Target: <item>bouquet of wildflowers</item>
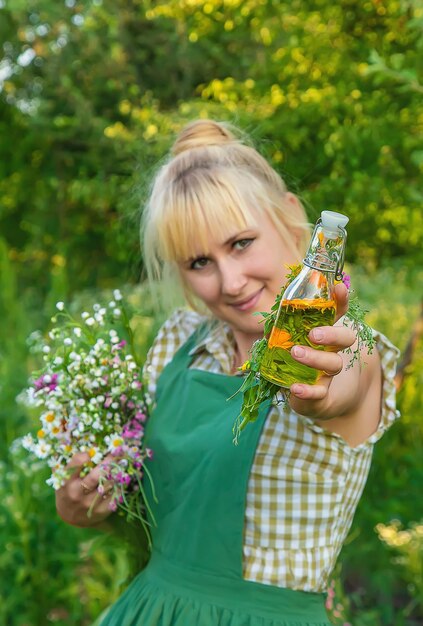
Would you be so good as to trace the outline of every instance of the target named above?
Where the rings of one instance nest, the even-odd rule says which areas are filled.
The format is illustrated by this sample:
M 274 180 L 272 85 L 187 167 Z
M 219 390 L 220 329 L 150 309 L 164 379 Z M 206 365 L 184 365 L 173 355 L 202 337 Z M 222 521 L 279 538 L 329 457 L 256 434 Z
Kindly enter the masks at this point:
M 35 338 L 35 351 L 43 353 L 44 367 L 32 376 L 30 385 L 20 397 L 26 405 L 37 409 L 41 425 L 35 436 L 28 434 L 22 440 L 23 446 L 37 457 L 46 461 L 52 472 L 46 483 L 58 490 L 76 468 L 69 469 L 68 464 L 73 455 L 80 452 L 87 453 L 90 459 L 81 470 L 81 479 L 96 465 L 101 464 L 101 474 L 97 491 L 99 498 L 107 494 L 110 510 L 124 512 L 129 520 L 139 520 L 147 531 L 145 513 L 148 506 L 142 483 L 143 476 L 150 477 L 145 461 L 152 457 L 152 451 L 143 445 L 144 423 L 147 418 L 147 406 L 129 318 L 120 291 L 115 290 L 111 301 L 105 307 L 95 303 L 91 312 L 83 312 L 79 319 L 71 316 L 62 302 L 57 303 L 58 312 L 52 319 L 53 326 L 46 341 L 38 334 Z

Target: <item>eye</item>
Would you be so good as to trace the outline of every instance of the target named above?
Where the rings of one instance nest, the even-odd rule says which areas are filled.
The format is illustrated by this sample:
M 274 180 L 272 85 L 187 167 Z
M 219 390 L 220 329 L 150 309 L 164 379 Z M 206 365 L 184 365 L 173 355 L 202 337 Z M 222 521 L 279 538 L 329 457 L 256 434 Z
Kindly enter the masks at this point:
M 245 238 L 236 241 L 233 243 L 233 247 L 237 249 L 242 250 L 248 247 L 253 243 L 254 239 L 255 238 Z
M 209 264 L 209 259 L 206 257 L 197 257 L 199 258 L 193 260 L 190 264 L 189 268 L 193 270 L 198 270 L 202 269 L 207 266 L 208 262 Z

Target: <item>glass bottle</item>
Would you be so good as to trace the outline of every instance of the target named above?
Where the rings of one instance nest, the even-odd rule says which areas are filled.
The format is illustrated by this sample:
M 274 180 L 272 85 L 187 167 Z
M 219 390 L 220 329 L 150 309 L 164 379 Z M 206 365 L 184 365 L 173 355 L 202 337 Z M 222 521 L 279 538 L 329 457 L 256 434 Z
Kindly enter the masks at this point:
M 294 345 L 304 345 L 323 350 L 324 346 L 319 346 L 310 341 L 308 334 L 312 328 L 319 326 L 333 325 L 336 317 L 336 304 L 334 294 L 335 280 L 341 281 L 347 235 L 345 227 L 349 220 L 347 216 L 331 211 L 323 211 L 315 226 L 307 254 L 303 261 L 302 267 L 298 275 L 287 287 L 282 296 L 275 322 L 268 339 L 268 344 L 263 355 L 260 368 L 260 375 L 279 386 L 288 388 L 295 382 L 315 384 L 323 372 L 296 361 L 289 352 Z

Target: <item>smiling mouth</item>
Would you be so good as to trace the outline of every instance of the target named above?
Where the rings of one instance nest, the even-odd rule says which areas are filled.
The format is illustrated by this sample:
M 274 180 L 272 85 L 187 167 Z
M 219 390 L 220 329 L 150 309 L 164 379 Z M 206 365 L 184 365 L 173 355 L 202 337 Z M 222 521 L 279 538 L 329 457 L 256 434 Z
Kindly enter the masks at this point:
M 243 311 L 248 311 L 254 308 L 258 302 L 264 288 L 262 288 L 254 294 L 248 298 L 241 301 L 234 303 L 232 303 L 229 305 L 238 310 Z

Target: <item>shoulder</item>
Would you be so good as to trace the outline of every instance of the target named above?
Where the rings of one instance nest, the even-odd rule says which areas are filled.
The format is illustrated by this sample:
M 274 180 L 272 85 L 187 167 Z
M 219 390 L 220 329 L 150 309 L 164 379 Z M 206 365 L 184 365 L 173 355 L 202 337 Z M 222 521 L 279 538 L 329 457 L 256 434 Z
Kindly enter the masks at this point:
M 159 330 L 147 355 L 146 361 L 143 370 L 144 379 L 150 396 L 154 397 L 156 387 L 158 378 L 164 368 L 172 359 L 178 350 L 188 339 L 192 334 L 206 318 L 193 310 L 180 308 L 173 312 L 171 316 L 166 320 Z

